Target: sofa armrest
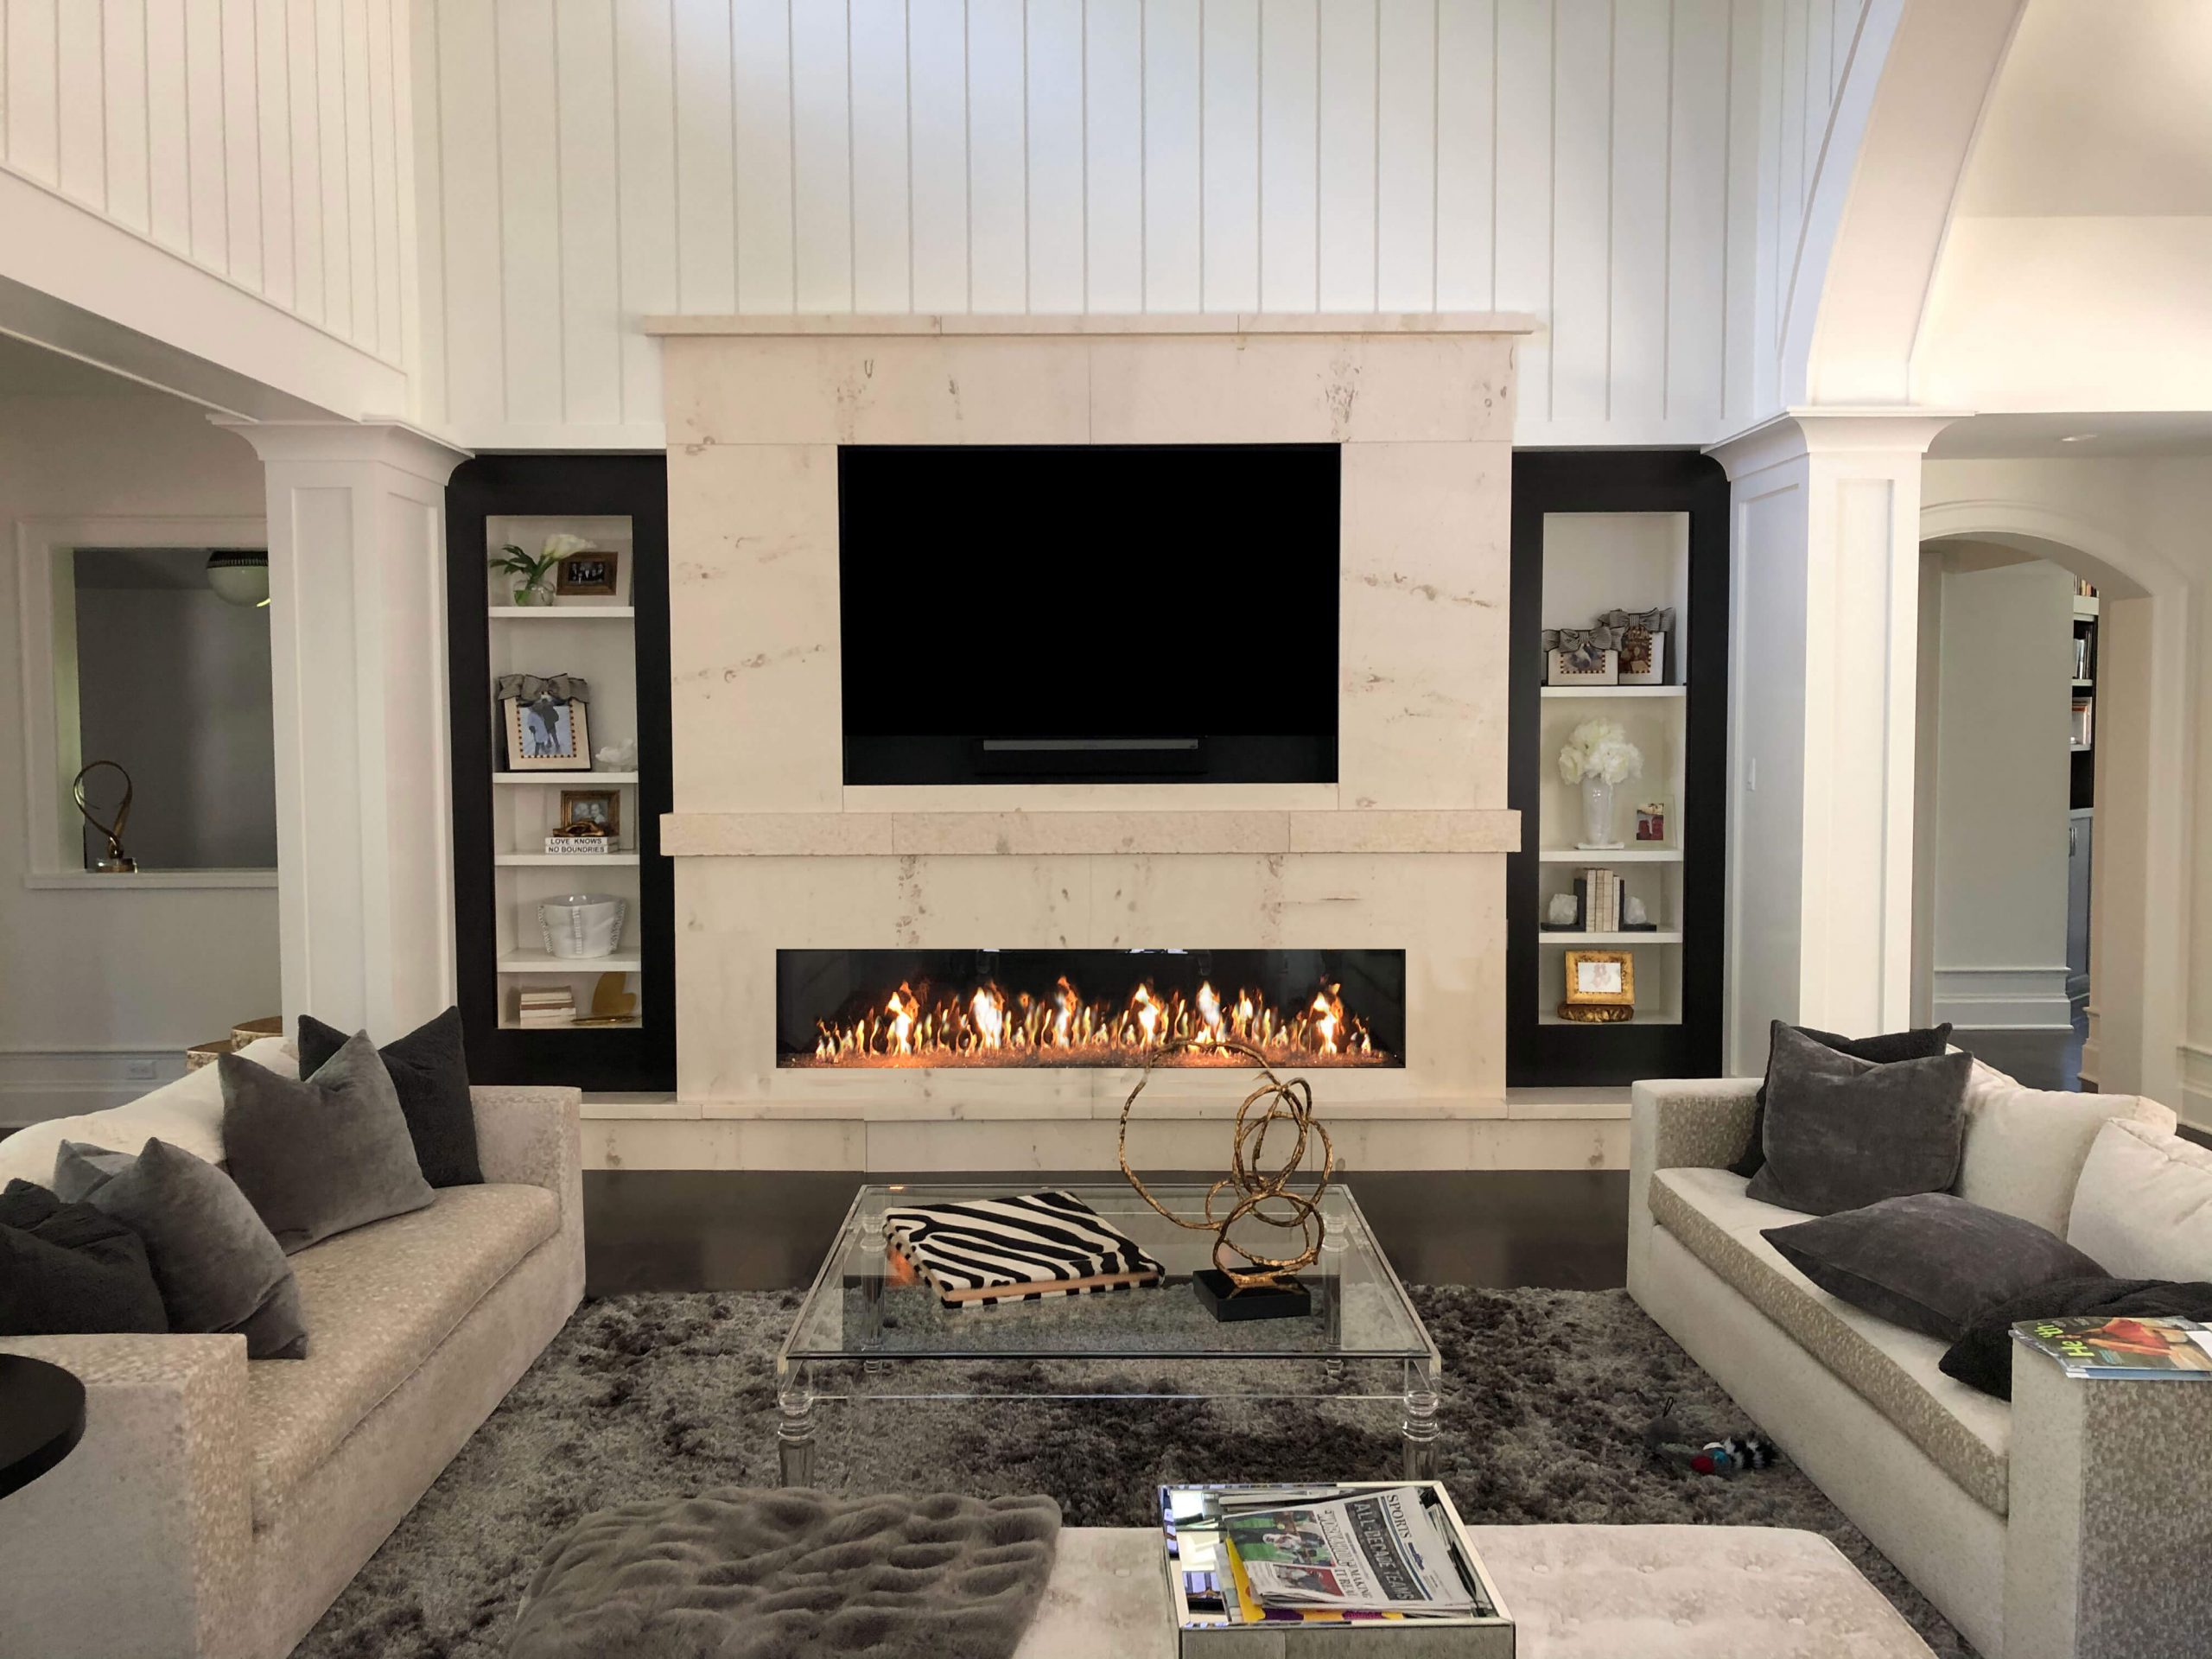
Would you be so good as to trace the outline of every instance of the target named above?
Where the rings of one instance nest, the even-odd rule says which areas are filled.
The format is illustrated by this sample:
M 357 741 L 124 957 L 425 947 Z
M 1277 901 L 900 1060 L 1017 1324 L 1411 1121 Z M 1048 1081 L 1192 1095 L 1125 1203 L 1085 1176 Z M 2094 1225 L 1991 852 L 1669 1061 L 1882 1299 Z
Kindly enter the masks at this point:
M 471 1090 L 477 1133 L 480 1165 L 486 1182 L 540 1185 L 553 1193 L 560 1205 L 560 1245 L 570 1256 L 574 1294 L 581 1298 L 584 1274 L 582 1192 L 581 1169 L 581 1091 L 573 1088 L 532 1086 L 477 1086 Z
M 2110 1659 L 2148 1654 L 2212 1653 L 2212 1598 L 2204 1593 L 2203 1567 L 2212 1557 L 2212 1386 L 2184 1381 L 2075 1381 L 2044 1356 L 2016 1348 L 2012 1366 L 2013 1397 L 2005 1570 L 2005 1659 Z
M 1641 1301 L 1649 1232 L 1654 1224 L 1649 1210 L 1649 1185 L 1656 1170 L 1674 1167 L 1725 1167 L 1741 1155 L 1750 1139 L 1760 1078 L 1637 1081 L 1631 1090 L 1630 1211 L 1628 1220 L 1628 1280 L 1630 1291 Z
M 43 1359 L 73 1372 L 87 1386 L 86 1429 L 79 1444 L 59 1465 L 0 1504 L 0 1584 L 7 1586 L 0 1649 L 57 1659 L 184 1659 L 225 1651 L 249 1621 L 252 1544 L 245 1343 L 243 1336 L 169 1334 L 39 1337 L 0 1340 L 0 1350 Z

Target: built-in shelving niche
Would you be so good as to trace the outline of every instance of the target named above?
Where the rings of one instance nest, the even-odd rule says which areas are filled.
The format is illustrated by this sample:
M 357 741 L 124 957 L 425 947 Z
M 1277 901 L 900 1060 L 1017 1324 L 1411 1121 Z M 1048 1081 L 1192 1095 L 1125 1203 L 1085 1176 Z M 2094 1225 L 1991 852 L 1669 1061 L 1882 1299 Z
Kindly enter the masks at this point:
M 1517 1087 L 1616 1085 L 1646 1077 L 1713 1076 L 1720 1066 L 1725 913 L 1726 734 L 1728 609 L 1726 478 L 1717 463 L 1693 452 L 1522 452 L 1514 461 L 1510 801 L 1522 813 L 1522 848 L 1509 862 L 1508 1084 Z M 1590 626 L 1605 610 L 1660 607 L 1675 613 L 1660 685 L 1548 686 L 1543 629 Z M 1643 774 L 1618 788 L 1619 849 L 1579 849 L 1580 794 L 1559 774 L 1557 755 L 1578 725 L 1599 716 L 1618 721 L 1643 756 Z M 1609 1025 L 1572 1024 L 1559 1016 L 1569 950 L 1628 950 L 1635 962 L 1636 1014 L 1630 1021 Z M 1548 931 L 1542 925 L 1548 900 L 1591 866 L 1613 869 L 1655 925 L 1646 931 Z M 1637 805 L 1647 801 L 1664 805 L 1664 835 L 1637 840 Z
M 459 467 L 448 486 L 448 513 L 457 969 L 474 1082 L 564 1084 L 603 1091 L 670 1090 L 675 1084 L 672 874 L 659 849 L 659 817 L 671 808 L 665 462 L 663 456 L 482 456 Z M 583 772 L 509 771 L 492 688 L 502 673 L 576 674 L 589 681 L 588 728 L 594 752 L 635 740 L 637 766 Z M 613 594 L 556 595 L 546 607 L 515 606 L 511 577 L 487 569 L 492 554 L 509 541 L 536 553 L 556 533 L 570 533 L 618 555 Z M 575 893 L 618 894 L 628 903 L 624 932 L 613 957 L 564 961 L 549 957 L 535 916 L 539 901 Z M 523 1027 L 518 1011 L 523 989 L 566 985 L 580 1011 L 588 1010 L 599 976 L 617 973 L 638 1000 L 635 1026 Z M 619 804 L 615 852 L 560 855 L 544 851 L 544 838 L 558 827 L 563 791 L 608 791 Z

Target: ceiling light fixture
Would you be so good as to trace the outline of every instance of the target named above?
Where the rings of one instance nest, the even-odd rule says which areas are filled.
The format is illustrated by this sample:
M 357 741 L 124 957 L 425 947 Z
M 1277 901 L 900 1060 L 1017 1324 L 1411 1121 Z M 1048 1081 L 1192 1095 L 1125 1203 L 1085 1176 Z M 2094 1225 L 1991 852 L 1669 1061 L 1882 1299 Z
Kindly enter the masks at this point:
M 266 550 L 242 549 L 211 549 L 205 572 L 209 586 L 225 602 L 242 607 L 266 607 L 270 602 L 268 558 Z

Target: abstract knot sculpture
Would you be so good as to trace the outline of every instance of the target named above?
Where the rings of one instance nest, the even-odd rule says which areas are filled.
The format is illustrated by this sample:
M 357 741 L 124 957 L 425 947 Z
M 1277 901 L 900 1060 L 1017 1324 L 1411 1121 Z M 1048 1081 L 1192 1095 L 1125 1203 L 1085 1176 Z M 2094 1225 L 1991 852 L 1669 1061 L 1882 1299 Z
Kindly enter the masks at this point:
M 1187 1230 L 1214 1232 L 1213 1265 L 1236 1293 L 1280 1291 L 1296 1272 L 1318 1262 L 1326 1228 L 1319 1203 L 1334 1174 L 1333 1146 L 1326 1129 L 1315 1119 L 1311 1087 L 1304 1078 L 1279 1079 L 1259 1051 L 1234 1039 L 1202 1036 L 1171 1040 L 1147 1055 L 1144 1071 L 1125 1102 L 1120 1122 L 1119 1157 L 1121 1170 L 1141 1197 L 1160 1216 Z M 1208 1189 L 1203 1221 L 1179 1217 L 1159 1202 L 1129 1166 L 1126 1147 L 1131 1108 L 1147 1084 L 1154 1058 L 1196 1046 L 1236 1054 L 1254 1064 L 1264 1080 L 1246 1095 L 1236 1113 L 1230 1173 Z M 1299 1230 L 1305 1248 L 1293 1257 L 1261 1255 L 1232 1240 L 1230 1230 L 1247 1217 L 1278 1229 Z M 1286 1159 L 1272 1170 L 1267 1165 L 1263 1142 L 1270 1128 L 1285 1125 L 1296 1135 Z M 1318 1139 L 1324 1160 L 1312 1192 L 1294 1192 L 1289 1185 L 1302 1167 L 1311 1141 Z M 1216 1216 L 1217 1203 L 1231 1192 L 1235 1200 L 1224 1215 Z M 1230 1253 L 1243 1259 L 1242 1268 L 1229 1265 Z
M 76 775 L 71 785 L 72 797 L 81 815 L 105 841 L 105 855 L 91 861 L 90 869 L 99 874 L 133 874 L 138 869 L 135 861 L 126 853 L 121 838 L 134 800 L 132 781 L 127 771 L 117 762 L 98 759 L 84 766 Z M 122 793 L 111 823 L 103 823 L 87 801 L 86 778 L 100 769 L 112 770 L 122 778 Z

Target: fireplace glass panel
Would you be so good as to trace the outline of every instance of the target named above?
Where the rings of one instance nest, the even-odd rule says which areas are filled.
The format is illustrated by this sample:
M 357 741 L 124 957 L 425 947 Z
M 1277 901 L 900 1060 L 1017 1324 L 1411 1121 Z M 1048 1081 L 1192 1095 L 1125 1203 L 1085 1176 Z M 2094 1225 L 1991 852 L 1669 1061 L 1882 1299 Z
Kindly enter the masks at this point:
M 1212 1046 L 1217 1039 L 1242 1037 L 1278 1064 L 1313 1067 L 1402 1067 L 1404 1061 L 1406 952 L 1399 950 L 778 950 L 776 1014 L 779 1066 L 813 1068 L 1138 1066 L 1150 1052 L 1163 1065 L 1238 1065 L 1249 1062 Z M 1197 1039 L 1189 1046 L 1162 1052 L 1177 1038 Z

